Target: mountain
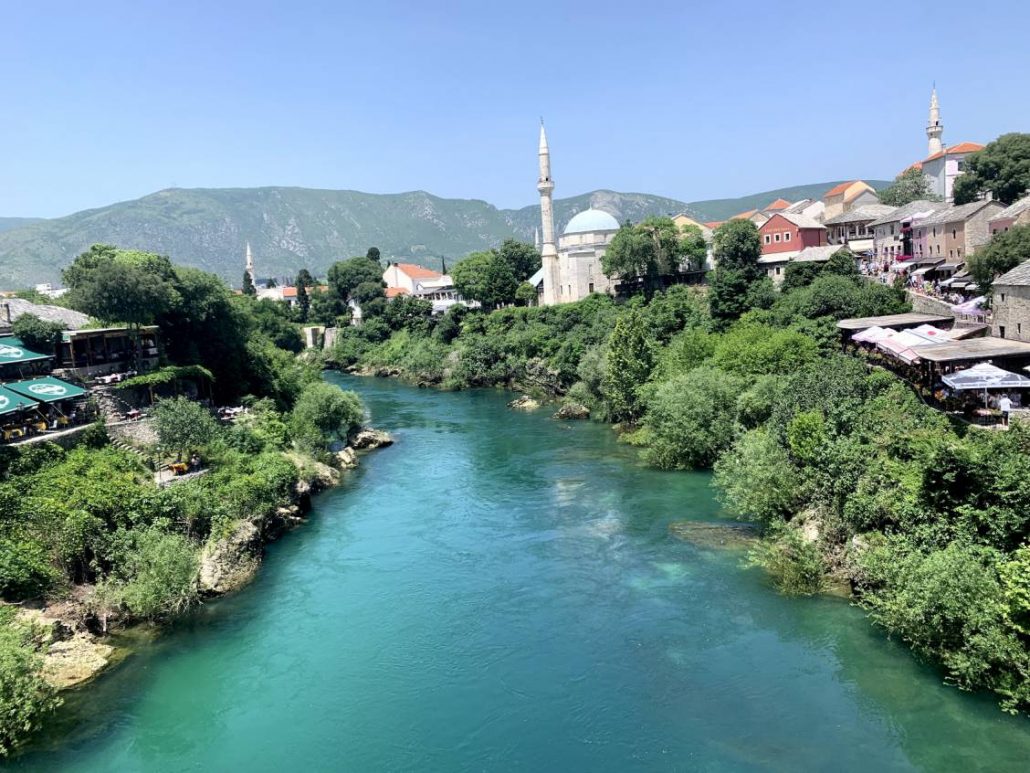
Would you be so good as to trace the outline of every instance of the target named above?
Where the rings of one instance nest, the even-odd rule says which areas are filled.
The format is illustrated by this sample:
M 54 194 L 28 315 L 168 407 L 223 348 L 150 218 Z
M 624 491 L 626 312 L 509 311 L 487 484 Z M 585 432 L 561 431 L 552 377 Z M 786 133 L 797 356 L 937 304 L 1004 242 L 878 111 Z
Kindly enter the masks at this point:
M 422 191 L 393 194 L 371 194 L 355 191 L 276 187 L 246 189 L 167 189 L 144 197 L 62 217 L 23 224 L 0 232 L 0 289 L 23 287 L 42 281 L 58 282 L 61 269 L 91 244 L 101 242 L 167 254 L 177 262 L 211 271 L 237 285 L 242 277 L 245 242 L 251 243 L 259 276 L 293 276 L 302 266 L 321 273 L 336 259 L 364 253 L 369 246 L 378 246 L 385 258 L 414 261 L 437 268 L 445 257 L 449 264 L 469 252 L 494 246 L 509 236 L 532 242 L 540 218 L 538 205 L 514 210 L 499 209 L 484 201 L 441 198 Z M 656 196 L 603 190 L 555 201 L 555 220 L 559 231 L 575 213 L 592 206 L 606 210 L 622 221 L 685 212 L 700 220 L 720 219 L 752 207 L 752 200 L 759 206 L 794 191 L 824 193 L 834 182 L 764 192 L 753 196 L 692 204 Z
M 40 218 L 8 217 L 0 217 L 0 232 L 1 232 L 40 221 Z

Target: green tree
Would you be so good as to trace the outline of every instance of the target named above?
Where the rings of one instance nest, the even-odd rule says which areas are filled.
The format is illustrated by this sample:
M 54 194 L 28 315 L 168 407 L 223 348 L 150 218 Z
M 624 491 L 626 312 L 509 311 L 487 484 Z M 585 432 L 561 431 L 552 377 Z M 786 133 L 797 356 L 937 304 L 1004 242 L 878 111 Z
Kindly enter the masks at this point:
M 243 275 L 242 286 L 242 292 L 244 296 L 255 297 L 257 293 L 256 288 L 251 275 L 250 271 L 245 271 Z
M 900 207 L 918 200 L 939 201 L 940 197 L 932 194 L 928 180 L 919 167 L 910 167 L 898 175 L 892 184 L 878 192 L 879 201 L 883 204 L 895 207 Z
M 4 619 L 0 624 L 0 725 L 0 756 L 8 756 L 39 727 L 41 720 L 61 703 L 54 690 L 40 676 L 41 659 L 33 646 L 30 632 Z
M 1023 197 L 1030 189 L 1030 133 L 1009 133 L 1000 136 L 981 150 L 970 155 L 965 160 L 966 170 L 955 182 L 953 193 L 956 205 L 972 202 L 989 192 L 994 199 L 1008 205 Z
M 513 303 L 518 285 L 516 275 L 507 261 L 494 251 L 473 252 L 454 266 L 451 273 L 455 287 L 464 298 L 477 301 L 489 310 L 503 304 Z
M 538 299 L 538 293 L 535 287 L 528 282 L 523 281 L 519 284 L 515 292 L 515 302 L 521 306 L 528 306 L 535 305 Z
M 179 461 L 185 452 L 207 444 L 212 440 L 218 428 L 214 419 L 202 405 L 184 397 L 180 396 L 159 401 L 154 407 L 153 414 L 160 445 L 164 448 L 176 452 Z
M 24 314 L 13 322 L 12 331 L 24 344 L 28 348 L 42 354 L 55 355 L 61 340 L 61 336 L 64 326 L 59 323 L 46 321 L 33 314 Z
M 297 319 L 302 323 L 307 322 L 310 311 L 310 297 L 308 292 L 308 288 L 314 286 L 315 282 L 308 269 L 302 268 L 298 273 L 295 284 L 297 289 Z
M 637 225 L 625 224 L 616 233 L 602 258 L 602 269 L 607 276 L 618 275 L 625 279 L 637 279 L 642 280 L 646 296 L 650 297 L 662 285 L 662 277 L 679 272 L 685 258 L 692 267 L 703 261 L 706 248 L 699 229 L 689 229 L 682 233 L 670 217 L 649 217 Z
M 333 297 L 344 303 L 356 296 L 355 292 L 359 287 L 363 287 L 362 294 L 365 299 L 370 299 L 374 297 L 384 296 L 383 269 L 377 260 L 371 260 L 366 257 L 356 257 L 333 263 L 328 270 L 327 281 L 329 292 Z M 378 294 L 371 287 L 379 287 Z
M 799 476 L 783 449 L 766 429 L 758 428 L 741 435 L 728 452 L 719 457 L 714 467 L 714 481 L 721 499 L 733 514 L 768 525 L 790 519 L 801 500 Z
M 302 448 L 312 451 L 322 451 L 326 449 L 330 440 L 334 438 L 344 438 L 359 427 L 363 418 L 363 410 L 359 397 L 353 392 L 345 391 L 334 385 L 319 381 L 306 386 L 297 399 L 291 414 L 289 423 L 293 438 Z
M 993 283 L 996 278 L 1014 268 L 1025 260 L 1030 259 L 1030 225 L 1014 226 L 1008 230 L 994 235 L 988 244 L 978 249 L 969 257 L 968 264 L 970 274 L 974 277 L 980 292 L 990 298 L 993 290 Z
M 197 550 L 189 540 L 182 535 L 164 532 L 155 527 L 125 535 L 125 543 L 114 559 L 115 571 L 99 585 L 97 600 L 104 610 L 114 607 L 123 608 L 135 619 L 158 620 L 180 615 L 196 603 L 198 596 L 196 577 L 199 566 Z
M 366 259 L 378 264 L 381 259 L 381 253 L 379 248 L 373 246 L 368 249 L 366 253 Z
M 734 219 L 725 222 L 715 230 L 713 237 L 713 256 L 718 269 L 739 272 L 744 281 L 749 283 L 760 278 L 763 273 L 758 261 L 761 256 L 761 243 L 758 229 L 751 220 Z
M 509 238 L 504 240 L 500 247 L 493 250 L 497 255 L 509 265 L 516 279 L 521 282 L 527 279 L 541 268 L 541 255 L 533 245 Z
M 643 314 L 638 309 L 633 309 L 617 319 L 608 342 L 605 377 L 603 383 L 603 390 L 609 404 L 612 420 L 622 422 L 633 421 L 642 413 L 642 406 L 639 390 L 648 381 L 655 364 L 653 343 L 648 334 Z

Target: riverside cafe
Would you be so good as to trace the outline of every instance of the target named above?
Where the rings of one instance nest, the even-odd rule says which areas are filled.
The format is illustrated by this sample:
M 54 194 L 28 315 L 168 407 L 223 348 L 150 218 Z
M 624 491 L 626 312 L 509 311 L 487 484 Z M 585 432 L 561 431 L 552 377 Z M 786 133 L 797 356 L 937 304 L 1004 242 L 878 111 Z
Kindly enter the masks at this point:
M 27 348 L 19 338 L 13 337 L 0 337 L 0 382 L 7 380 L 17 380 L 49 372 L 54 355 L 48 355 L 33 351 Z
M 0 384 L 0 440 L 6 442 L 19 440 L 29 436 L 63 429 L 78 423 L 85 418 L 82 404 L 87 396 L 87 391 L 75 385 L 50 376 Z

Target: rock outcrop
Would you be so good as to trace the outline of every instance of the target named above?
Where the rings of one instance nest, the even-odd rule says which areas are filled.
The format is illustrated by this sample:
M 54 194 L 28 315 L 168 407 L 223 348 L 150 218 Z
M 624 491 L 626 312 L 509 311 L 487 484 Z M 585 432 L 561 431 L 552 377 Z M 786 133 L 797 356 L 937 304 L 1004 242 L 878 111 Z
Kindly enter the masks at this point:
M 201 594 L 210 595 L 223 594 L 240 588 L 252 578 L 260 563 L 261 535 L 259 528 L 252 522 L 244 520 L 237 523 L 231 534 L 219 540 L 208 543 L 202 551 L 198 579 L 198 584 Z
M 55 616 L 48 610 L 24 608 L 17 613 L 18 621 L 32 629 L 43 650 L 43 664 L 41 674 L 50 685 L 59 690 L 67 689 L 88 682 L 110 665 L 116 648 L 101 641 L 77 620 L 70 621 L 62 616 Z
M 750 524 L 690 521 L 674 522 L 669 526 L 669 530 L 672 535 L 701 547 L 716 548 L 738 549 L 748 546 L 758 539 L 759 533 L 757 526 Z
M 585 420 L 590 418 L 590 409 L 581 404 L 575 403 L 567 403 L 560 408 L 553 416 L 554 419 L 561 420 Z
M 385 447 L 392 445 L 394 441 L 390 435 L 383 431 L 370 428 L 363 428 L 350 440 L 350 447 L 355 450 L 370 450 Z
M 540 402 L 528 395 L 523 395 L 508 403 L 508 407 L 512 409 L 530 411 L 540 409 Z

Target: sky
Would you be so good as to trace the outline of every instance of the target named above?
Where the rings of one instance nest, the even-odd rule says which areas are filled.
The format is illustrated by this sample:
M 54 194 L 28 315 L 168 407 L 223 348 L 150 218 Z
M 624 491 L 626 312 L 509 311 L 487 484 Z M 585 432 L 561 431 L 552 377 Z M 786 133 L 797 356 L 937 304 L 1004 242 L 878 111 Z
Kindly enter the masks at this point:
M 419 2 L 284 0 L 7 1 L 0 6 L 0 216 L 58 216 L 175 187 L 306 186 L 383 193 L 422 189 L 444 197 L 483 199 L 502 208 L 535 204 L 537 125 L 546 120 L 558 198 L 601 188 L 663 195 L 685 201 L 737 196 L 795 184 L 850 178 L 889 178 L 926 154 L 925 127 L 931 84 L 939 88 L 946 143 L 990 140 L 1008 131 L 1030 131 L 1030 80 L 1026 56 L 1030 2 L 999 0 L 984 6 L 941 0 L 867 0 L 862 3 L 760 2 L 456 1 Z

